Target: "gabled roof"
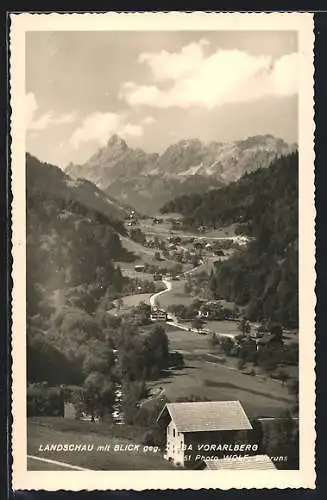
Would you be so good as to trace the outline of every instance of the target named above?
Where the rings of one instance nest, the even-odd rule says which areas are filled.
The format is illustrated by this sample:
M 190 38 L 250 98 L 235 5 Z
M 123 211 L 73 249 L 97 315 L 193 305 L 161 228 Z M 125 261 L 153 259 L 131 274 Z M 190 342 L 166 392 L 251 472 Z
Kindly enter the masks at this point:
M 254 456 L 251 456 L 234 459 L 227 459 L 227 458 L 215 460 L 208 460 L 205 462 L 207 470 L 230 469 L 237 470 L 247 470 L 251 469 L 260 470 L 271 470 L 276 468 L 272 460 L 266 455 L 258 455 Z
M 163 414 L 168 412 L 178 431 L 181 432 L 240 430 L 252 429 L 251 424 L 242 406 L 239 401 L 210 401 L 206 402 L 192 402 L 168 403 L 157 419 L 160 420 Z

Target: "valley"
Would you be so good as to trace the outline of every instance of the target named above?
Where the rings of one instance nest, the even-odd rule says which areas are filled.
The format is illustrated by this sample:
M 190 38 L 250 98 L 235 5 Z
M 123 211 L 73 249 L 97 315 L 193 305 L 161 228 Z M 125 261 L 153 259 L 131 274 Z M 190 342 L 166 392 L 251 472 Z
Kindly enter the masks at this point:
M 74 181 L 53 166 L 39 164 L 37 160 L 29 158 L 28 239 L 28 349 L 29 453 L 34 456 L 37 444 L 46 439 L 77 439 L 91 433 L 90 440 L 107 429 L 111 440 L 126 439 L 126 443 L 160 443 L 161 436 L 156 421 L 158 413 L 167 401 L 240 400 L 250 418 L 267 417 L 277 418 L 285 412 L 295 412 L 298 374 L 298 335 L 294 317 L 293 263 L 288 265 L 297 236 L 293 227 L 296 217 L 293 206 L 292 188 L 293 163 L 279 159 L 275 165 L 244 175 L 240 180 L 202 195 L 188 193 L 168 202 L 151 216 L 98 192 L 99 188 L 88 181 L 86 195 L 84 181 Z M 129 453 L 115 462 L 114 454 L 104 460 L 95 457 L 85 462 L 69 456 L 70 463 L 83 467 L 120 469 L 164 468 L 168 465 L 159 457 L 155 465 L 147 458 Z M 273 186 L 276 181 L 276 219 L 267 231 L 262 219 L 269 194 L 262 186 Z M 54 415 L 59 409 L 49 410 L 50 404 L 58 405 L 62 398 L 76 409 L 76 421 L 61 425 Z M 289 223 L 276 244 L 275 233 L 280 231 L 281 209 L 290 214 Z M 127 438 L 127 433 L 133 427 L 136 437 Z M 50 191 L 45 180 L 52 175 Z M 267 282 L 265 275 L 269 266 L 271 276 Z M 54 366 L 60 366 L 61 370 L 50 370 Z M 53 460 L 53 453 L 44 457 Z

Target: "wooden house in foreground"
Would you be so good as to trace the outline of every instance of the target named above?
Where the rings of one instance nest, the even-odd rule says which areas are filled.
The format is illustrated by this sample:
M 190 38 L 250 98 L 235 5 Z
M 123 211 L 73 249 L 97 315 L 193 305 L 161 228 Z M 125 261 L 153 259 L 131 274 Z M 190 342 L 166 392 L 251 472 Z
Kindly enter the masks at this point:
M 258 449 L 253 428 L 242 406 L 239 401 L 208 401 L 204 402 L 192 402 L 168 403 L 158 417 L 158 422 L 166 426 L 166 449 L 164 458 L 180 466 L 192 466 L 197 463 L 205 461 L 209 457 L 222 458 L 232 456 L 254 455 Z

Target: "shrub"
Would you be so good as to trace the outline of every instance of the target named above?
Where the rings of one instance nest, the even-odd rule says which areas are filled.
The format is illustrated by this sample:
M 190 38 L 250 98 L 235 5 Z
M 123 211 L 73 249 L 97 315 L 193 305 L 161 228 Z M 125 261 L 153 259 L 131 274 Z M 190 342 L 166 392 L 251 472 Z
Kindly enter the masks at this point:
M 237 363 L 237 366 L 238 370 L 243 370 L 245 366 L 245 361 L 243 359 L 239 359 Z
M 34 384 L 27 389 L 27 413 L 28 417 L 37 416 L 64 416 L 64 399 L 61 390 L 58 388 L 50 388 L 43 384 Z

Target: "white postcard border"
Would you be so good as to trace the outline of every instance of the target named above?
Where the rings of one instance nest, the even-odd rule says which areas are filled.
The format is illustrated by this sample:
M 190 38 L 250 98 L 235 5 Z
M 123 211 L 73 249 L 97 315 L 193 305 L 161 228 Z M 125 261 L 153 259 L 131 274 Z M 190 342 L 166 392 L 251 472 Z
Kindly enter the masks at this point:
M 10 38 L 11 127 L 12 147 L 11 151 L 12 173 L 12 226 L 13 284 L 12 299 L 13 309 L 12 346 L 13 368 L 12 402 L 13 426 L 13 489 L 75 490 L 98 490 L 191 489 L 214 488 L 224 489 L 237 488 L 315 488 L 315 318 L 315 260 L 314 151 L 313 30 L 313 15 L 308 13 L 206 13 L 202 12 L 186 13 L 176 12 L 172 13 L 40 14 L 17 13 L 10 16 L 11 23 Z M 25 114 L 24 110 L 25 82 L 25 31 L 58 31 L 62 30 L 77 31 L 115 30 L 119 31 L 230 30 L 278 30 L 297 31 L 301 59 L 299 99 L 299 148 L 300 152 L 299 181 L 299 218 L 300 222 L 299 243 L 299 291 L 300 329 L 300 471 L 295 471 L 183 471 L 95 471 L 73 472 L 27 471 L 26 378 L 26 276 L 25 233 L 26 222 L 25 203 Z

